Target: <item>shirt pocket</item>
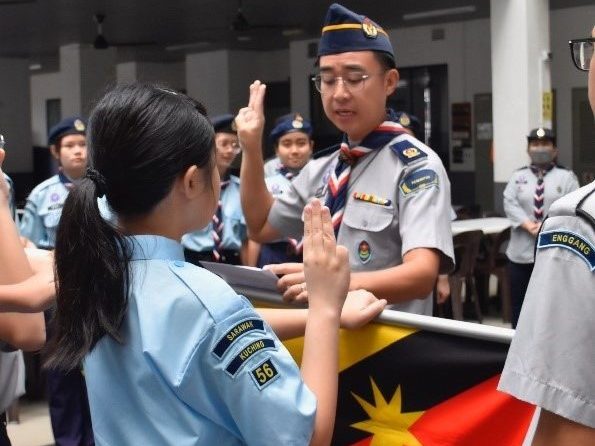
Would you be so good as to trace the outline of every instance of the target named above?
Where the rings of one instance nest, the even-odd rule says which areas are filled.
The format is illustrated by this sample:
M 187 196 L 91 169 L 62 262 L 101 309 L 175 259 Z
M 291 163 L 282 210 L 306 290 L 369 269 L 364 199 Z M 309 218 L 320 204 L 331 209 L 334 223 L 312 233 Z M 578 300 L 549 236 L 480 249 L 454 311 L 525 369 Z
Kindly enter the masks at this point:
M 45 212 L 41 212 L 40 215 L 46 228 L 57 228 L 62 212 L 62 208 L 58 209 L 48 210 Z
M 358 230 L 369 232 L 380 232 L 388 228 L 396 217 L 394 213 L 395 209 L 392 205 L 388 206 L 365 202 L 353 201 L 348 205 L 341 221 L 351 228 Z

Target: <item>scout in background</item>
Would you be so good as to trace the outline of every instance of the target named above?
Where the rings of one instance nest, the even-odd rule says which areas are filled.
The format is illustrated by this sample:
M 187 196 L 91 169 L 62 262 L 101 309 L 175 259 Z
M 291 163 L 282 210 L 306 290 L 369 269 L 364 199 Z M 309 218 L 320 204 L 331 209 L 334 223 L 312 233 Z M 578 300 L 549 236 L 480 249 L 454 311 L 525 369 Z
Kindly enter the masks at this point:
M 22 237 L 31 242 L 38 248 L 53 249 L 55 245 L 56 235 L 65 200 L 75 185 L 84 176 L 87 166 L 86 123 L 82 118 L 74 116 L 63 120 L 49 130 L 48 141 L 52 155 L 59 161 L 59 172 L 34 188 L 28 197 L 19 229 Z M 56 446 L 70 445 L 75 444 L 85 446 L 94 444 L 86 390 L 85 381 L 80 369 L 72 370 L 66 373 L 61 370 L 48 369 L 46 381 L 51 422 Z M 52 325 L 48 324 L 49 338 L 52 333 Z M 51 310 L 46 315 L 47 322 L 51 317 Z
M 375 22 L 334 3 L 328 10 L 318 48 L 318 73 L 312 80 L 320 93 L 326 116 L 345 134 L 339 150 L 309 162 L 292 182 L 287 192 L 276 198 L 268 191 L 264 180 L 261 144 L 264 123 L 263 102 L 266 86 L 257 81 L 250 86 L 249 105 L 239 111 L 236 121 L 243 152 L 241 171 L 241 189 L 242 205 L 251 237 L 263 244 L 283 236 L 302 237 L 302 210 L 311 198 L 320 197 L 331 210 L 338 243 L 348 248 L 352 273 L 350 289 L 362 288 L 388 300 L 397 310 L 432 315 L 432 293 L 439 271 L 446 273 L 453 267 L 453 250 L 450 220 L 450 184 L 443 166 L 437 154 L 407 132 L 395 121 L 394 111 L 386 109 L 387 98 L 396 90 L 399 77 L 391 44 L 385 31 Z M 286 299 L 307 299 L 301 264 L 283 264 L 270 267 L 276 274 L 285 274 L 278 283 Z
M 363 291 L 346 298 L 349 270 L 346 250 L 335 243 L 329 212 L 318 201 L 305 208 L 305 273 L 310 296 L 309 309 L 285 310 L 255 309 L 217 276 L 184 261 L 181 236 L 209 224 L 219 201 L 220 179 L 215 163 L 214 133 L 203 106 L 185 95 L 166 88 L 140 84 L 118 85 L 100 100 L 91 114 L 89 136 L 92 169 L 67 199 L 56 243 L 57 301 L 56 335 L 52 340 L 50 366 L 74 369 L 84 362 L 97 445 L 318 445 L 330 445 L 335 415 L 338 378 L 338 324 L 357 327 L 376 317 L 386 303 Z M 305 335 L 301 373 L 280 339 Z M 118 218 L 118 227 L 100 218 L 96 197 L 104 195 Z
M 207 261 L 234 264 L 248 264 L 248 243 L 245 222 L 241 207 L 239 190 L 240 179 L 236 176 L 229 173 L 230 166 L 240 151 L 233 115 L 228 114 L 214 117 L 212 123 L 215 130 L 215 141 L 216 149 L 215 162 L 221 181 L 221 194 L 218 205 L 210 223 L 206 228 L 186 234 L 182 237 L 182 244 L 185 249 L 185 260 L 199 266 L 200 261 Z
M 567 194 L 579 188 L 577 177 L 572 171 L 558 165 L 556 161 L 558 153 L 555 135 L 549 128 L 536 128 L 529 133 L 527 150 L 530 160 L 530 165 L 520 168 L 514 172 L 503 193 L 505 215 L 512 223 L 511 237 L 506 253 L 509 260 L 510 287 L 511 291 L 512 328 L 516 327 L 524 298 L 534 265 L 534 248 L 537 235 L 552 203 Z
M 553 202 L 539 232 L 536 248 L 535 263 L 516 330 L 499 384 L 499 389 L 540 408 L 538 421 L 532 446 L 556 446 L 561 445 L 590 446 L 595 444 L 595 375 L 592 370 L 595 363 L 595 350 L 593 342 L 595 338 L 595 256 L 595 181 Z M 579 70 L 588 71 L 588 95 L 591 108 L 595 117 L 595 61 L 593 57 L 595 41 L 595 26 L 589 38 L 570 40 L 570 49 L 574 64 Z
M 64 202 L 75 182 L 84 175 L 87 164 L 87 151 L 85 135 L 86 125 L 83 119 L 79 117 L 71 117 L 65 119 L 50 129 L 48 136 L 48 142 L 52 156 L 59 162 L 59 173 L 42 182 L 32 190 L 27 200 L 19 228 L 21 236 L 33 243 L 36 247 L 44 249 L 53 249 L 55 241 L 57 227 Z
M 270 174 L 266 176 L 266 165 L 265 169 L 266 183 L 268 189 L 275 198 L 287 191 L 291 182 L 309 161 L 313 153 L 314 143 L 312 139 L 312 127 L 310 122 L 297 113 L 292 113 L 278 119 L 269 136 L 270 141 L 275 149 L 276 157 L 273 161 L 273 169 Z M 262 267 L 268 264 L 275 264 L 287 262 L 302 262 L 302 239 L 287 238 L 282 240 L 262 245 L 250 240 L 250 249 L 258 253 L 257 267 Z

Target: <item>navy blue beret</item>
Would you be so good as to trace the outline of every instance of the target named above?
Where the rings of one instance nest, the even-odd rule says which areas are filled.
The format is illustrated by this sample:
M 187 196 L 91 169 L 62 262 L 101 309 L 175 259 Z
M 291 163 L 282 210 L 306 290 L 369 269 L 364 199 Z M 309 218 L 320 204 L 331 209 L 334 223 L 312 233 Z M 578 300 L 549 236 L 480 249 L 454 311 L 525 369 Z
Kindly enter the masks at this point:
M 234 120 L 235 116 L 231 114 L 222 114 L 224 115 L 219 115 L 212 118 L 211 122 L 214 128 L 215 133 L 219 133 L 219 132 L 235 134 L 237 133 L 237 129 Z
M 394 52 L 387 33 L 383 28 L 365 16 L 357 14 L 334 2 L 328 9 L 324 23 L 318 49 L 318 57 L 326 55 L 355 51 L 376 51 L 385 53 L 389 55 L 394 59 Z
M 275 127 L 272 130 L 269 136 L 270 143 L 276 144 L 279 139 L 287 133 L 296 132 L 302 132 L 311 137 L 312 133 L 312 127 L 310 122 L 306 120 L 298 113 L 283 115 L 281 118 L 277 119 Z
M 60 137 L 72 134 L 80 134 L 84 135 L 86 130 L 86 123 L 83 118 L 77 116 L 73 116 L 62 120 L 51 128 L 48 134 L 48 144 L 53 146 L 57 142 Z
M 555 134 L 551 129 L 539 127 L 541 128 L 532 129 L 527 138 L 529 142 L 536 140 L 546 140 L 550 141 L 555 144 L 556 140 Z
M 394 117 L 394 121 L 400 124 L 404 127 L 412 131 L 417 138 L 417 136 L 421 129 L 421 125 L 419 120 L 416 116 L 400 111 L 401 112 L 396 112 Z

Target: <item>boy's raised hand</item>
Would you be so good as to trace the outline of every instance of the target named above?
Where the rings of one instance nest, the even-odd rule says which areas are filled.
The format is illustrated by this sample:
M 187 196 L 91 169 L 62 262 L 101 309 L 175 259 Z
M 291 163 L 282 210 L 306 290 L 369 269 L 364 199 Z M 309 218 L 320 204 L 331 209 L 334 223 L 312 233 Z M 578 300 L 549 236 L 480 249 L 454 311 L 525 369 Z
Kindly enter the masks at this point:
M 240 145 L 244 150 L 261 150 L 261 144 L 263 133 L 265 120 L 264 113 L 264 99 L 267 86 L 256 79 L 249 87 L 250 92 L 248 106 L 240 109 L 235 119 Z

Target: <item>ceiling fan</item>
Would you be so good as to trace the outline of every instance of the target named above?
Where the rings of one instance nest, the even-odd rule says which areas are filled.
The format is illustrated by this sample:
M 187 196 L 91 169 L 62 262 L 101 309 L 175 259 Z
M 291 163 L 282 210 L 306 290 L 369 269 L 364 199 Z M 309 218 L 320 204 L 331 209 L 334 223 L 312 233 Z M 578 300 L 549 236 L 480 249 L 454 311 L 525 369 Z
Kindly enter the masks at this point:
M 238 0 L 238 7 L 236 12 L 228 26 L 229 31 L 240 33 L 247 33 L 252 31 L 265 30 L 276 30 L 283 31 L 289 29 L 302 29 L 299 25 L 269 24 L 256 24 L 248 20 L 244 14 L 243 5 L 243 0 Z
M 105 14 L 100 13 L 96 13 L 93 17 L 97 27 L 97 31 L 95 39 L 93 43 L 93 48 L 100 50 L 106 49 L 112 47 L 133 47 L 146 46 L 157 45 L 157 42 L 153 41 L 124 42 L 118 42 L 108 41 L 105 37 L 103 33 L 103 23 L 106 17 Z

